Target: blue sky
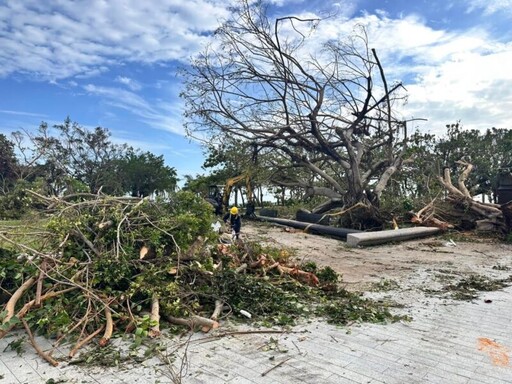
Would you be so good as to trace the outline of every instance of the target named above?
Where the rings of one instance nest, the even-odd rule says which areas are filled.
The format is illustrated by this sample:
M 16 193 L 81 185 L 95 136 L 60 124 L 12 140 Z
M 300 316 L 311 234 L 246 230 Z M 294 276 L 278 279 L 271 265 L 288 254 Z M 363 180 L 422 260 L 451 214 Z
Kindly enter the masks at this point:
M 35 131 L 42 120 L 50 125 L 61 123 L 67 116 L 85 127 L 101 126 L 109 129 L 114 141 L 131 145 L 164 157 L 167 164 L 176 168 L 179 175 L 202 173 L 203 154 L 199 145 L 186 137 L 182 122 L 182 105 L 178 96 L 181 89 L 177 68 L 208 44 L 209 35 L 229 13 L 227 0 L 169 0 L 151 1 L 129 0 L 0 0 L 0 132 L 7 135 L 16 130 Z M 320 24 L 315 36 L 320 41 L 333 33 L 341 36 L 356 23 L 367 26 L 371 46 L 376 48 L 390 81 L 402 80 L 408 91 L 408 102 L 401 111 L 406 118 L 427 118 L 416 126 L 423 131 L 441 134 L 445 125 L 460 120 L 466 128 L 484 129 L 489 127 L 512 128 L 512 0 L 341 0 L 335 1 L 273 0 L 271 10 L 277 14 L 331 16 Z

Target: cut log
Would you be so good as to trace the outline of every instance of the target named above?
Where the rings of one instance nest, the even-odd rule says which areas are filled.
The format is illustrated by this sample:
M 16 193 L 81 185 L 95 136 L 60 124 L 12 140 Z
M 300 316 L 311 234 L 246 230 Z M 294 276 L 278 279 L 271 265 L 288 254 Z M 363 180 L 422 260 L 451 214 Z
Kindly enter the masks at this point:
M 139 259 L 141 260 L 145 259 L 147 260 L 155 258 L 156 254 L 153 248 L 143 245 L 140 250 L 139 253 Z
M 382 244 L 387 242 L 400 241 L 433 235 L 440 232 L 440 228 L 434 227 L 414 227 L 410 228 L 406 228 L 394 230 L 387 230 L 375 232 L 351 233 L 347 235 L 347 245 L 354 247 L 358 246 L 362 246 Z
M 287 219 L 257 216 L 256 219 L 263 221 L 271 222 L 287 226 L 304 230 L 306 232 L 319 235 L 323 235 L 332 236 L 343 240 L 347 240 L 347 234 L 354 233 L 361 233 L 361 231 L 356 230 L 352 229 L 332 227 L 323 225 L 306 223 Z

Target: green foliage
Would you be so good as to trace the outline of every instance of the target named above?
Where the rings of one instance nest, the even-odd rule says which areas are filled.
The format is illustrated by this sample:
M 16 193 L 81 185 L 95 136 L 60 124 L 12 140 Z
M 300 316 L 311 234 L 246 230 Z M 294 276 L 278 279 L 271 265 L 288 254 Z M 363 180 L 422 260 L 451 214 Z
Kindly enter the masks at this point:
M 20 323 L 20 319 L 16 316 L 12 316 L 8 321 L 4 321 L 7 315 L 7 311 L 5 310 L 1 312 L 0 313 L 0 331 L 5 331 L 16 325 Z
M 337 291 L 334 299 L 331 295 L 331 300 L 318 308 L 318 314 L 325 317 L 329 323 L 338 324 L 346 324 L 354 322 L 363 322 L 378 323 L 395 322 L 401 320 L 408 320 L 408 316 L 401 316 L 393 315 L 385 305 L 372 300 L 363 298 L 357 294 L 346 291 Z
M 0 196 L 0 219 L 19 219 L 23 217 L 23 215 L 30 211 L 32 209 L 30 197 L 26 194 L 26 189 L 30 184 L 24 181 L 18 181 L 15 185 L 15 187 L 3 195 Z
M 472 300 L 477 298 L 479 292 L 486 291 L 486 292 L 499 290 L 510 285 L 512 280 L 512 276 L 507 279 L 490 279 L 487 277 L 480 275 L 472 274 L 455 284 L 448 285 L 442 289 L 451 293 L 452 298 L 459 300 Z
M 122 355 L 121 351 L 117 348 L 111 345 L 107 345 L 106 347 L 97 347 L 87 351 L 81 353 L 79 358 L 74 360 L 70 362 L 70 364 L 77 365 L 82 365 L 86 366 L 95 365 L 103 367 L 117 367 L 123 362 L 131 360 L 129 356 Z
M 21 337 L 14 340 L 9 343 L 4 350 L 5 353 L 8 349 L 9 349 L 16 352 L 17 355 L 20 356 L 24 353 L 25 349 L 24 350 L 25 341 L 25 337 Z M 0 379 L 2 378 L 0 375 Z
M 4 186 L 0 191 L 4 191 L 6 187 L 12 185 L 17 178 L 17 173 L 18 163 L 15 155 L 14 148 L 14 144 L 12 141 L 8 140 L 6 136 L 0 133 L 0 185 Z
M 152 320 L 149 315 L 145 315 L 137 319 L 136 328 L 134 334 L 134 339 L 130 349 L 134 350 L 140 347 L 145 339 L 148 337 L 149 332 L 152 327 L 156 325 L 156 321 Z
M 325 286 L 336 285 L 341 281 L 341 276 L 329 266 L 323 267 L 319 269 L 315 262 L 310 261 L 302 265 L 301 264 L 301 269 L 307 272 L 310 272 L 315 274 L 319 280 L 321 286 Z
M 313 316 L 322 316 L 337 324 L 345 324 L 350 321 L 382 321 L 392 319 L 392 315 L 370 300 L 364 300 L 339 288 L 340 277 L 331 267 L 318 268 L 313 262 L 297 268 L 317 274 L 320 284 L 309 286 L 291 272 L 280 274 L 278 268 L 267 268 L 276 262 L 286 266 L 291 254 L 288 250 L 262 246 L 255 243 L 212 246 L 217 239 L 210 226 L 213 220 L 210 206 L 201 198 L 190 192 L 177 192 L 165 200 L 118 198 L 99 195 L 82 195 L 79 201 L 53 200 L 55 214 L 46 222 L 47 237 L 41 251 L 49 257 L 38 257 L 19 262 L 14 252 L 2 250 L 0 261 L 0 277 L 3 289 L 12 294 L 27 278 L 38 276 L 43 260 L 53 260 L 46 270 L 50 277 L 43 279 L 43 293 L 61 291 L 58 295 L 42 301 L 42 306 L 32 306 L 24 318 L 34 332 L 50 337 L 57 337 L 75 343 L 81 331 L 91 334 L 104 326 L 110 312 L 118 334 L 130 329 L 132 341 L 131 350 L 137 355 L 156 323 L 148 314 L 155 299 L 158 299 L 162 320 L 169 316 L 185 318 L 195 315 L 210 317 L 217 299 L 223 301 L 233 316 L 240 321 L 249 321 L 240 311 L 248 311 L 252 316 L 250 320 L 264 326 L 295 324 L 298 319 Z M 35 290 L 33 286 L 22 295 L 19 306 L 35 298 Z M 139 259 L 142 245 L 153 248 L 151 258 Z M 114 353 L 104 357 L 114 364 L 127 357 Z M 6 331 L 18 325 L 19 319 L 15 316 L 2 327 Z M 85 362 L 91 363 L 103 349 L 84 356 Z M 252 266 L 243 272 L 236 271 L 243 261 Z M 257 267 L 260 259 L 269 263 Z M 0 323 L 6 314 L 5 310 L 0 316 Z
M 320 284 L 336 284 L 340 282 L 341 278 L 331 267 L 327 266 L 321 268 L 316 274 L 320 282 Z
M 163 156 L 156 156 L 149 152 L 141 153 L 135 153 L 131 151 L 128 154 L 118 161 L 118 170 L 122 176 L 123 192 L 129 192 L 131 196 L 138 197 L 148 196 L 155 192 L 174 191 L 177 181 L 177 177 L 176 170 L 171 167 L 165 166 Z
M 266 280 L 250 275 L 242 274 L 238 274 L 231 270 L 227 270 L 215 275 L 212 288 L 217 296 L 229 303 L 236 315 L 241 317 L 240 310 L 245 310 L 252 314 L 256 320 L 267 324 L 286 325 L 293 324 L 296 319 L 305 313 L 304 298 L 308 296 L 309 289 L 290 279 L 284 281 L 280 284 L 273 284 L 271 279 Z
M 204 200 L 189 192 L 177 192 L 168 199 L 147 200 L 126 199 L 95 195 L 85 196 L 72 203 L 62 201 L 63 207 L 55 206 L 56 213 L 47 221 L 43 252 L 48 252 L 58 259 L 58 263 L 49 271 L 56 274 L 53 281 L 45 280 L 44 291 L 56 282 L 73 280 L 73 285 L 83 286 L 85 290 L 76 290 L 45 301 L 41 307 L 32 309 L 26 318 L 30 326 L 39 333 L 47 336 L 66 335 L 75 321 L 83 316 L 97 314 L 87 327 L 91 333 L 101 324 L 104 304 L 99 298 L 109 302 L 115 313 L 124 313 L 128 305 L 147 309 L 153 296 L 159 296 L 162 308 L 172 314 L 184 315 L 195 309 L 192 302 L 182 306 L 176 273 L 170 272 L 179 265 L 179 257 L 187 252 L 197 238 L 202 238 L 206 242 L 217 239 L 210 226 L 213 219 L 210 206 Z M 28 278 L 37 274 L 40 258 L 17 260 L 15 251 L 0 249 L 0 281 L 4 292 L 13 292 Z M 144 244 L 154 249 L 154 257 L 148 261 L 139 259 L 139 251 Z M 116 320 L 121 324 L 128 325 L 128 319 L 123 314 Z M 34 294 L 32 290 L 24 294 L 24 300 L 30 300 Z M 16 323 L 8 323 L 9 328 Z
M 21 286 L 26 279 L 34 275 L 37 269 L 33 264 L 20 262 L 17 258 L 17 253 L 13 250 L 0 248 L 0 285 L 2 289 L 0 292 L 0 304 L 6 302 L 9 296 L 5 293 L 15 291 L 20 286 Z
M 54 125 L 51 130 L 46 123 L 42 122 L 36 136 L 30 137 L 34 159 L 44 167 L 44 175 L 53 194 L 59 195 L 70 186 L 65 182 L 65 178 L 70 177 L 87 185 L 91 192 L 96 193 L 100 188 L 107 193 L 121 193 L 121 180 L 116 168 L 116 160 L 129 150 L 128 145 L 115 145 L 110 140 L 110 132 L 105 128 L 97 127 L 93 130 L 89 130 L 72 121 L 67 117 L 62 124 Z
M 72 121 L 67 117 L 65 121 L 50 128 L 47 123 L 42 122 L 35 136 L 18 132 L 12 133 L 17 139 L 19 149 L 26 164 L 17 165 L 19 177 L 27 181 L 33 181 L 38 177 L 43 183 L 44 196 L 59 196 L 85 192 L 97 193 L 100 189 L 104 194 L 121 195 L 128 192 L 135 196 L 148 196 L 153 193 L 174 190 L 177 180 L 175 168 L 165 166 L 163 156 L 156 156 L 149 152 L 142 153 L 124 144 L 119 146 L 111 141 L 108 129 L 100 127 L 89 130 Z M 0 149 L 6 147 L 6 155 L 0 158 L 0 165 L 3 161 L 12 169 L 16 163 L 8 155 L 7 149 L 13 147 L 0 136 Z M 22 147 L 21 142 L 30 141 L 31 147 Z
M 401 287 L 399 285 L 396 281 L 387 279 L 381 279 L 379 282 L 373 283 L 371 287 L 371 291 L 380 291 L 378 292 L 392 291 L 397 289 Z

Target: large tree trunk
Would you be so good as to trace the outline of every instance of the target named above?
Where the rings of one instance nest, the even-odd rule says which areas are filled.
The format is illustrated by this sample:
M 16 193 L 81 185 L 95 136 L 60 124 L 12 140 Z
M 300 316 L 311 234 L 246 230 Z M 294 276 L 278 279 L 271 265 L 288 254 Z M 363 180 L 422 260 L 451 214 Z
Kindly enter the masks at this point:
M 441 183 L 448 192 L 446 199 L 456 209 L 472 213 L 472 218 L 478 230 L 487 231 L 500 231 L 504 233 L 510 233 L 511 229 L 512 203 L 502 204 L 482 203 L 474 200 L 465 184 L 465 182 L 474 165 L 461 161 L 456 162 L 464 168 L 457 179 L 457 187 L 452 184 L 450 170 L 448 167 L 444 169 L 444 174 L 438 178 Z

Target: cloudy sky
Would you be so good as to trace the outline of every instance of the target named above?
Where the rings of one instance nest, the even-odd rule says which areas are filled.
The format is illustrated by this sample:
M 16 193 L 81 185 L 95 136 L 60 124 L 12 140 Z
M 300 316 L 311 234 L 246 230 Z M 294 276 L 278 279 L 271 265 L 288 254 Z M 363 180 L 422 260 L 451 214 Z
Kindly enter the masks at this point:
M 61 123 L 67 116 L 86 127 L 102 126 L 110 130 L 116 142 L 123 142 L 165 157 L 167 164 L 175 167 L 180 175 L 201 173 L 202 153 L 199 145 L 186 138 L 182 126 L 182 107 L 178 96 L 181 85 L 176 70 L 207 43 L 209 35 L 229 13 L 226 0 L 169 0 L 151 1 L 127 0 L 0 0 L 0 132 L 7 135 L 16 130 L 35 131 L 42 120 L 50 125 Z M 320 40 L 350 30 L 355 23 L 366 25 L 372 47 L 376 48 L 390 81 L 402 80 L 408 91 L 408 103 L 403 110 L 404 117 L 429 119 L 416 126 L 421 130 L 442 135 L 444 125 L 461 120 L 464 127 L 482 129 L 493 127 L 512 128 L 512 0 L 273 0 L 272 12 L 281 15 L 335 15 L 321 23 L 314 36 Z

